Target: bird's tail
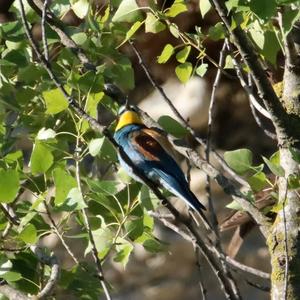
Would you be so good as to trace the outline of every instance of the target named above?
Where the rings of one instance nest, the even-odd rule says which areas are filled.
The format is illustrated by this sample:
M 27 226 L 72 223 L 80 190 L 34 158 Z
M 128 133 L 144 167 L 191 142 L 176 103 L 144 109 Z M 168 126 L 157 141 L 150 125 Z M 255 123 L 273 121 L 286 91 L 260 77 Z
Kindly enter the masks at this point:
M 188 202 L 189 206 L 193 208 L 200 216 L 201 219 L 205 226 L 208 230 L 213 230 L 212 225 L 211 225 L 203 211 L 207 210 L 206 209 L 200 202 L 196 196 L 195 197 L 194 193 L 189 190 L 188 193 L 189 193 L 189 197 L 187 199 L 185 196 L 185 201 Z

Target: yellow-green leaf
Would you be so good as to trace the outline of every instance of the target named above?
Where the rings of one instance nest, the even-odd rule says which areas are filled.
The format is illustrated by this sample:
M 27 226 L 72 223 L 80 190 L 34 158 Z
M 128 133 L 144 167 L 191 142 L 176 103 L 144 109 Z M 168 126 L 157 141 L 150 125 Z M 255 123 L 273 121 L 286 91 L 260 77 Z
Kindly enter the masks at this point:
M 17 171 L 13 169 L 8 170 L 0 169 L 0 203 L 8 203 L 12 202 L 15 198 L 19 189 L 19 176 Z
M 157 60 L 159 64 L 162 64 L 167 62 L 170 58 L 174 52 L 174 47 L 170 44 L 166 44 L 162 52 L 158 58 L 158 60 Z
M 60 90 L 58 88 L 52 90 L 43 92 L 43 97 L 45 101 L 47 109 L 46 112 L 48 114 L 56 114 L 68 108 L 68 102 Z
M 175 72 L 178 78 L 182 83 L 186 83 L 189 80 L 192 73 L 193 68 L 191 63 L 190 62 L 186 62 L 184 63 L 179 65 L 175 68 Z

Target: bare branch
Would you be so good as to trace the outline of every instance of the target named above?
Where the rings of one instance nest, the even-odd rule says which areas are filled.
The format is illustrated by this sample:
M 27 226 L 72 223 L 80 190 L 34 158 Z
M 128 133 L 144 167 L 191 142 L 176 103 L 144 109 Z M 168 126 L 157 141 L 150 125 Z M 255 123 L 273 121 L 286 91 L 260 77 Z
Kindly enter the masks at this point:
M 9 299 L 18 300 L 29 300 L 31 299 L 22 293 L 16 290 L 12 287 L 6 284 L 4 285 L 0 285 L 0 294 L 4 295 L 5 296 Z
M 109 292 L 106 281 L 105 280 L 101 262 L 99 256 L 98 257 L 98 252 L 94 238 L 91 228 L 87 213 L 87 209 L 83 208 L 82 213 L 85 225 L 89 238 L 89 240 L 92 246 L 92 255 L 95 262 L 96 263 L 97 273 L 99 279 L 104 293 L 107 300 L 111 300 L 110 292 Z M 75 151 L 75 158 L 76 176 L 77 186 L 79 191 L 83 198 L 84 200 L 85 198 L 83 194 L 81 186 L 80 173 L 80 162 L 79 153 Z M 79 149 L 79 137 L 77 137 L 76 145 L 76 149 Z
M 79 59 L 85 68 L 90 70 L 95 71 L 96 69 L 95 65 L 90 62 L 88 58 L 85 54 L 82 49 L 78 47 L 76 43 L 64 32 L 64 24 L 53 14 L 49 11 L 48 10 L 45 14 L 45 19 L 52 29 L 57 33 L 60 38 L 60 42 L 67 48 L 71 49 Z M 44 3 L 40 0 L 28 0 L 29 5 L 41 16 L 44 8 Z
M 51 267 L 51 273 L 49 278 L 46 284 L 42 290 L 35 297 L 38 299 L 44 299 L 48 296 L 49 296 L 52 291 L 56 285 L 59 278 L 60 272 L 60 267 L 57 259 L 55 255 L 47 255 L 43 249 L 35 245 L 30 247 L 37 257 L 42 263 L 47 265 Z
M 223 68 L 225 63 L 226 47 L 225 41 L 220 53 L 219 63 L 219 67 L 217 71 L 212 90 L 208 115 L 207 138 L 205 151 L 207 163 L 210 163 L 210 158 L 211 140 L 213 120 L 215 112 L 215 107 L 216 91 L 220 81 L 221 77 L 221 71 Z M 206 180 L 207 180 L 206 189 L 208 197 L 209 208 L 210 214 L 210 219 L 214 230 L 219 240 L 218 222 L 211 195 L 211 183 L 209 175 L 207 175 Z
M 245 265 L 237 261 L 229 256 L 226 256 L 226 261 L 230 266 L 234 268 L 258 277 L 260 277 L 264 279 L 270 279 L 270 274 L 259 270 L 255 268 L 248 266 Z
M 48 2 L 48 0 L 44 0 L 43 8 L 42 13 L 41 27 L 42 31 L 42 38 L 44 49 L 44 56 L 47 62 L 48 60 L 49 62 L 49 54 L 47 40 L 45 32 L 45 29 L 46 13 Z
M 64 239 L 62 235 L 59 231 L 57 225 L 54 220 L 52 216 L 51 212 L 47 203 L 45 199 L 44 199 L 43 203 L 45 207 L 47 215 L 50 221 L 54 231 L 55 231 L 56 236 L 57 235 L 61 242 L 64 247 L 69 254 L 70 256 L 76 264 L 79 264 L 79 260 L 76 257 L 72 251 L 69 246 Z

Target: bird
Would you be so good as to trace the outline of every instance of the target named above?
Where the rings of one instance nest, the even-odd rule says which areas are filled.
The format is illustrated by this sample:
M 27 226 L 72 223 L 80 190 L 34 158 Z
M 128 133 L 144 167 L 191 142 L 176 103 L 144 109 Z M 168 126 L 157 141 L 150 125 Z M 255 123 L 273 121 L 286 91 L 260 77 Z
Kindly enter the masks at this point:
M 122 157 L 119 152 L 118 156 L 120 164 L 127 173 L 130 176 L 137 181 L 145 183 L 137 174 L 142 174 L 145 178 L 158 187 L 162 187 L 168 190 L 174 195 L 183 200 L 186 204 L 205 218 L 203 211 L 207 209 L 201 203 L 190 189 L 189 185 L 183 172 L 173 157 L 169 154 L 167 149 L 169 142 L 165 142 L 159 131 L 148 127 L 144 124 L 138 112 L 134 107 L 127 104 L 119 109 L 117 123 L 114 134 L 114 138 L 118 144 L 130 159 L 133 166 L 138 172 L 134 172 L 132 168 Z

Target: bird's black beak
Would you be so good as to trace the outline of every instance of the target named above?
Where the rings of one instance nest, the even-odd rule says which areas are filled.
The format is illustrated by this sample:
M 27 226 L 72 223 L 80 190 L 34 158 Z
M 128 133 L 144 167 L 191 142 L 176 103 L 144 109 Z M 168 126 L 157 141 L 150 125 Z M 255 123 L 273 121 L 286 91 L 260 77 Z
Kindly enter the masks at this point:
M 129 100 L 127 96 L 126 98 L 125 106 L 125 110 L 130 110 Z

